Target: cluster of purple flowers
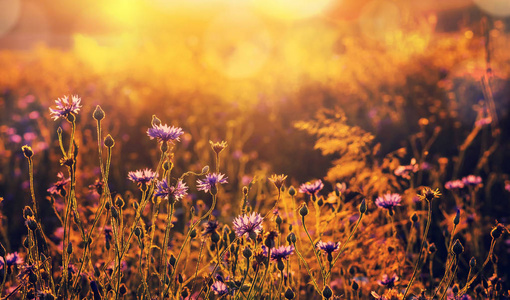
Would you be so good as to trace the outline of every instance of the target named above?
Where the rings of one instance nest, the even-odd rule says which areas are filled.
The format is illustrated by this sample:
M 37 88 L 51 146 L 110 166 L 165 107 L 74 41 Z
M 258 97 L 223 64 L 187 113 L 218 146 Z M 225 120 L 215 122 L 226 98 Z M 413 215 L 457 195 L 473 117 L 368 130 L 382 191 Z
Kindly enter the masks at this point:
M 382 286 L 384 286 L 388 288 L 393 288 L 395 285 L 395 281 L 396 283 L 399 279 L 399 277 L 395 274 L 394 273 L 391 277 L 386 274 L 383 274 L 381 280 L 378 280 L 378 284 Z
M 262 228 L 262 223 L 263 219 L 259 213 L 252 212 L 254 213 L 242 215 L 237 217 L 233 222 L 234 229 L 237 236 L 238 237 L 246 236 L 251 237 L 255 236 L 262 231 L 263 227 Z
M 468 186 L 478 186 L 482 184 L 482 178 L 479 176 L 473 175 L 469 175 L 460 179 L 449 181 L 445 183 L 445 188 L 449 190 L 458 190 Z
M 58 195 L 62 195 L 62 193 L 64 190 L 65 185 L 70 182 L 70 178 L 65 178 L 64 174 L 61 172 L 60 171 L 57 175 L 57 176 L 59 179 L 58 181 L 54 183 L 51 187 L 47 189 L 47 193 L 48 192 L 53 195 L 58 194 Z
M 164 180 L 158 182 L 157 187 L 157 189 L 155 195 L 158 197 L 162 197 L 166 199 L 170 199 L 175 201 L 179 201 L 180 200 L 188 194 L 188 188 L 186 184 L 182 180 L 178 180 L 175 186 L 169 186 L 169 185 L 166 179 L 162 179 Z
M 317 180 L 313 182 L 308 182 L 300 185 L 299 191 L 302 193 L 305 193 L 311 195 L 316 195 L 324 186 L 323 182 L 321 180 Z
M 59 98 L 55 101 L 56 105 L 56 109 L 49 108 L 51 115 L 54 121 L 62 117 L 67 118 L 71 114 L 77 114 L 82 106 L 80 105 L 81 99 L 76 95 L 72 95 L 70 100 L 68 96 L 64 96 L 63 98 Z
M 220 281 L 216 281 L 212 284 L 211 289 L 216 295 L 222 296 L 228 294 L 229 290 L 227 286 L 224 282 Z
M 5 256 L 5 263 L 1 257 L 0 260 L 0 269 L 3 269 L 4 265 L 7 265 L 8 268 L 12 266 L 19 266 L 23 264 L 23 258 L 17 253 L 19 252 L 12 252 L 14 253 L 10 253 Z
M 197 188 L 199 191 L 210 192 L 216 189 L 216 185 L 218 184 L 222 184 L 227 183 L 227 179 L 228 179 L 224 174 L 218 173 L 209 173 L 204 180 L 197 180 Z
M 396 207 L 396 206 L 400 206 L 401 201 L 401 197 L 399 194 L 393 193 L 388 193 L 384 195 L 379 197 L 375 200 L 375 203 L 378 207 L 383 208 L 390 210 Z

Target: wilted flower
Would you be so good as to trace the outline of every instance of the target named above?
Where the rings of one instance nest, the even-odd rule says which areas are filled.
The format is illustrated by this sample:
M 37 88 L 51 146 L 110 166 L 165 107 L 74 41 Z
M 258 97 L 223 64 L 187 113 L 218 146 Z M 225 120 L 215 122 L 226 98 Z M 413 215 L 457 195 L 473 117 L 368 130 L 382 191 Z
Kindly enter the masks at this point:
M 216 154 L 218 154 L 224 150 L 227 146 L 227 142 L 226 141 L 216 142 L 209 141 L 211 147 Z
M 464 188 L 464 184 L 462 180 L 460 180 L 456 179 L 458 180 L 449 181 L 445 183 L 445 188 L 449 190 L 460 189 Z
M 295 249 L 294 246 L 290 245 L 288 246 L 281 246 L 277 248 L 273 248 L 271 252 L 271 259 L 275 261 L 286 259 L 293 253 Z
M 395 282 L 399 280 L 399 278 L 398 276 L 394 274 L 394 275 L 390 277 L 386 274 L 383 274 L 381 280 L 378 280 L 378 284 L 382 286 L 386 286 L 388 288 L 393 288 L 395 284 Z
M 162 179 L 164 180 L 158 182 L 157 187 L 156 193 L 154 194 L 158 197 L 162 197 L 166 199 L 179 200 L 180 200 L 189 193 L 187 193 L 188 188 L 186 184 L 182 180 L 178 180 L 175 186 L 169 186 L 166 179 Z
M 284 182 L 287 177 L 288 176 L 283 174 L 279 175 L 273 174 L 269 179 L 275 186 L 277 189 L 281 189 L 282 185 L 283 187 Z
M 197 184 L 197 189 L 200 191 L 208 192 L 212 191 L 216 189 L 216 184 L 222 184 L 227 183 L 227 178 L 224 174 L 218 173 L 208 173 L 210 174 L 206 174 L 206 178 L 203 180 L 197 180 L 198 186 Z
M 481 184 L 482 182 L 482 180 L 480 176 L 471 175 L 465 176 L 467 177 L 462 178 L 462 183 L 463 181 L 464 185 L 471 186 L 476 186 Z
M 64 191 L 64 186 L 68 183 L 70 182 L 70 178 L 65 178 L 63 173 L 61 172 L 60 171 L 57 175 L 57 177 L 60 179 L 56 182 L 49 188 L 46 190 L 51 194 L 58 194 L 62 195 L 62 191 Z
M 300 186 L 299 191 L 302 193 L 306 193 L 312 195 L 314 195 L 321 190 L 324 186 L 324 185 L 321 180 L 317 180 L 314 182 L 308 182 L 301 185 Z
M 71 114 L 77 114 L 82 106 L 80 105 L 81 99 L 76 95 L 72 95 L 70 100 L 66 95 L 62 98 L 58 98 L 55 102 L 57 105 L 55 109 L 49 107 L 50 113 L 52 116 L 53 120 L 57 120 L 61 117 L 66 118 Z
M 400 206 L 401 198 L 402 197 L 398 194 L 394 193 L 388 193 L 382 196 L 381 196 L 376 199 L 375 203 L 378 207 L 383 208 L 390 210 L 397 206 Z
M 212 291 L 217 295 L 222 296 L 228 294 L 228 288 L 226 284 L 221 281 L 217 281 L 213 283 L 211 287 Z
M 147 168 L 143 170 L 132 171 L 128 173 L 128 179 L 136 183 L 140 186 L 148 184 L 157 177 L 157 174 L 153 171 Z
M 253 212 L 253 213 L 240 216 L 237 217 L 233 222 L 234 229 L 236 233 L 237 237 L 242 237 L 243 235 L 252 236 L 257 234 L 261 232 L 263 228 L 262 223 L 263 220 L 260 214 Z
M 147 132 L 148 136 L 152 139 L 156 138 L 159 142 L 169 142 L 173 143 L 175 141 L 180 141 L 180 136 L 184 133 L 182 129 L 183 128 L 171 126 L 158 124 L 153 124 L 153 127 L 148 129 Z
M 339 242 L 326 242 L 320 241 L 316 244 L 316 248 L 323 251 L 325 253 L 330 254 L 339 250 L 340 244 Z
M 440 193 L 439 189 L 433 190 L 432 189 L 428 187 L 424 187 L 421 192 L 418 196 L 420 200 L 424 200 L 431 201 L 435 198 L 439 198 L 440 195 L 441 197 L 441 191 Z

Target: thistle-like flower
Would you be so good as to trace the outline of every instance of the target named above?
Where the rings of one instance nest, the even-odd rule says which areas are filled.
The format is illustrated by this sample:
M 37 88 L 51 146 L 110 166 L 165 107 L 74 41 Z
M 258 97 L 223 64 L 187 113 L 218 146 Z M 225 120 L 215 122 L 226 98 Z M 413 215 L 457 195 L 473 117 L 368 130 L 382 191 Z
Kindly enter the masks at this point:
M 80 105 L 81 99 L 76 95 L 72 95 L 70 100 L 66 94 L 63 98 L 59 98 L 55 101 L 56 105 L 56 109 L 49 108 L 51 116 L 55 121 L 61 117 L 66 118 L 71 114 L 74 115 L 78 114 L 79 111 L 82 106 Z
M 453 190 L 465 188 L 463 187 L 465 186 L 462 180 L 452 180 L 454 181 L 449 181 L 445 183 L 445 188 L 449 190 Z
M 482 178 L 479 176 L 471 175 L 465 176 L 467 177 L 462 178 L 462 182 L 467 186 L 477 186 L 481 184 L 482 184 Z
M 388 193 L 384 195 L 379 197 L 375 200 L 375 203 L 378 207 L 383 208 L 390 210 L 397 206 L 400 206 L 401 201 L 401 197 L 399 194 L 393 193 Z
M 63 173 L 61 172 L 60 171 L 57 175 L 57 177 L 60 179 L 56 182 L 49 188 L 47 190 L 50 194 L 55 195 L 53 194 L 63 195 L 62 193 L 65 191 L 64 188 L 65 185 L 70 182 L 70 178 L 65 178 Z
M 217 221 L 216 220 L 212 220 L 205 223 L 204 227 L 203 236 L 211 235 L 216 232 L 216 228 L 217 229 L 219 225 Z
M 228 179 L 224 174 L 218 173 L 209 173 L 204 180 L 197 180 L 198 186 L 197 184 L 197 188 L 199 191 L 210 192 L 214 193 L 217 189 L 216 185 L 218 184 L 222 184 L 227 183 L 227 179 Z
M 162 179 L 164 180 L 158 182 L 156 191 L 155 196 L 160 197 L 162 197 L 166 199 L 170 199 L 175 201 L 179 201 L 180 200 L 188 194 L 187 192 L 188 188 L 186 184 L 182 180 L 178 180 L 175 186 L 169 186 L 166 179 Z
M 340 243 L 338 242 L 326 242 L 320 241 L 316 244 L 316 248 L 323 251 L 323 252 L 327 254 L 331 254 L 339 250 L 340 246 Z
M 300 186 L 299 190 L 301 193 L 305 193 L 310 195 L 314 195 L 320 191 L 324 186 L 324 185 L 321 180 L 317 180 L 314 182 L 309 182 L 305 183 Z
M 140 170 L 132 171 L 128 173 L 128 179 L 132 181 L 138 185 L 139 187 L 143 185 L 147 185 L 151 183 L 157 176 L 157 174 L 153 171 L 147 168 L 143 170 Z
M 237 237 L 247 236 L 252 238 L 262 231 L 263 227 L 262 226 L 262 222 L 263 220 L 260 214 L 253 212 L 254 213 L 238 216 L 233 222 L 234 230 L 235 230 Z
M 290 245 L 288 246 L 281 246 L 277 248 L 273 248 L 271 252 L 271 258 L 273 261 L 277 261 L 281 260 L 286 259 L 292 254 L 293 254 L 295 249 L 294 246 Z
M 268 178 L 275 186 L 278 190 L 280 190 L 284 183 L 284 182 L 287 177 L 288 176 L 283 174 L 279 175 L 273 174 L 272 176 Z
M 158 124 L 153 124 L 152 127 L 147 130 L 147 133 L 151 140 L 152 139 L 156 138 L 159 142 L 169 142 L 174 143 L 174 141 L 180 141 L 180 136 L 184 133 L 182 129 L 183 128 L 171 126 Z
M 386 274 L 383 274 L 381 280 L 378 280 L 378 284 L 382 286 L 386 286 L 388 288 L 393 288 L 395 284 L 399 279 L 399 278 L 395 273 L 394 275 L 390 277 Z

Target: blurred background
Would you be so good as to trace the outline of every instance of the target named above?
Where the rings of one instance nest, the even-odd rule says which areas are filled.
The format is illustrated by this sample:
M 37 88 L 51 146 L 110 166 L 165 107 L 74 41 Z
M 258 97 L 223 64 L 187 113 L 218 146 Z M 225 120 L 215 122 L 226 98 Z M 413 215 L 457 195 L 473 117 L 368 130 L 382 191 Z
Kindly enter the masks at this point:
M 427 162 L 439 168 L 439 158 L 447 157 L 450 163 L 442 178 L 447 180 L 476 172 L 493 180 L 483 199 L 509 198 L 502 186 L 510 173 L 509 121 L 510 3 L 505 0 L 340 0 L 111 0 L 107 1 L 27 0 L 0 0 L 0 192 L 4 212 L 19 212 L 29 201 L 26 161 L 19 150 L 23 144 L 31 145 L 35 152 L 37 196 L 48 197 L 47 188 L 57 180 L 56 173 L 60 170 L 56 128 L 61 125 L 66 133 L 68 123 L 50 120 L 48 108 L 62 95 L 79 94 L 84 105 L 78 117 L 81 159 L 79 163 L 82 195 L 93 198 L 87 188 L 98 178 L 97 145 L 92 111 L 99 103 L 107 113 L 104 130 L 116 139 L 111 183 L 113 192 L 122 193 L 136 188 L 125 178 L 130 170 L 154 166 L 158 157 L 158 146 L 145 135 L 153 113 L 165 123 L 182 127 L 186 133 L 176 148 L 175 164 L 177 172 L 196 171 L 213 162 L 208 140 L 229 142 L 222 168 L 229 178 L 225 203 L 238 198 L 243 185 L 272 173 L 287 174 L 293 185 L 315 178 L 324 178 L 332 184 L 338 181 L 356 183 L 356 165 L 344 160 L 343 172 L 329 172 L 334 160 L 343 157 L 341 152 L 321 152 L 314 147 L 317 138 L 295 127 L 296 122 L 313 120 L 322 109 L 344 112 L 348 126 L 356 126 L 374 136 L 374 161 L 404 148 L 401 164 L 407 164 L 413 156 L 413 134 L 441 130 L 428 152 Z M 478 158 L 491 143 L 490 134 L 478 137 L 466 155 L 466 162 L 455 175 L 452 162 L 476 121 L 489 115 L 482 80 L 490 82 L 500 136 L 497 149 L 483 168 L 475 168 Z M 507 220 L 509 216 L 501 207 L 509 202 L 504 202 L 484 208 L 489 219 Z M 13 214 L 4 224 L 16 228 L 22 217 Z M 17 237 L 25 228 L 11 231 Z

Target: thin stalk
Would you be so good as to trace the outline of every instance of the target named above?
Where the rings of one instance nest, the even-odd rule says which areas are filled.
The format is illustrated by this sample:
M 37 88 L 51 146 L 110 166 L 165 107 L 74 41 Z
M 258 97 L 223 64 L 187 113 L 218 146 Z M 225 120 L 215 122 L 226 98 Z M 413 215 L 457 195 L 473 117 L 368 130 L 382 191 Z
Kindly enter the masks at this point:
M 306 217 L 302 216 L 302 224 L 306 234 L 308 237 L 310 241 L 312 247 L 312 251 L 313 251 L 319 264 L 323 281 L 324 286 L 326 283 L 326 278 L 325 269 L 319 256 L 317 252 L 317 250 L 311 237 L 307 229 L 305 222 L 305 218 Z

